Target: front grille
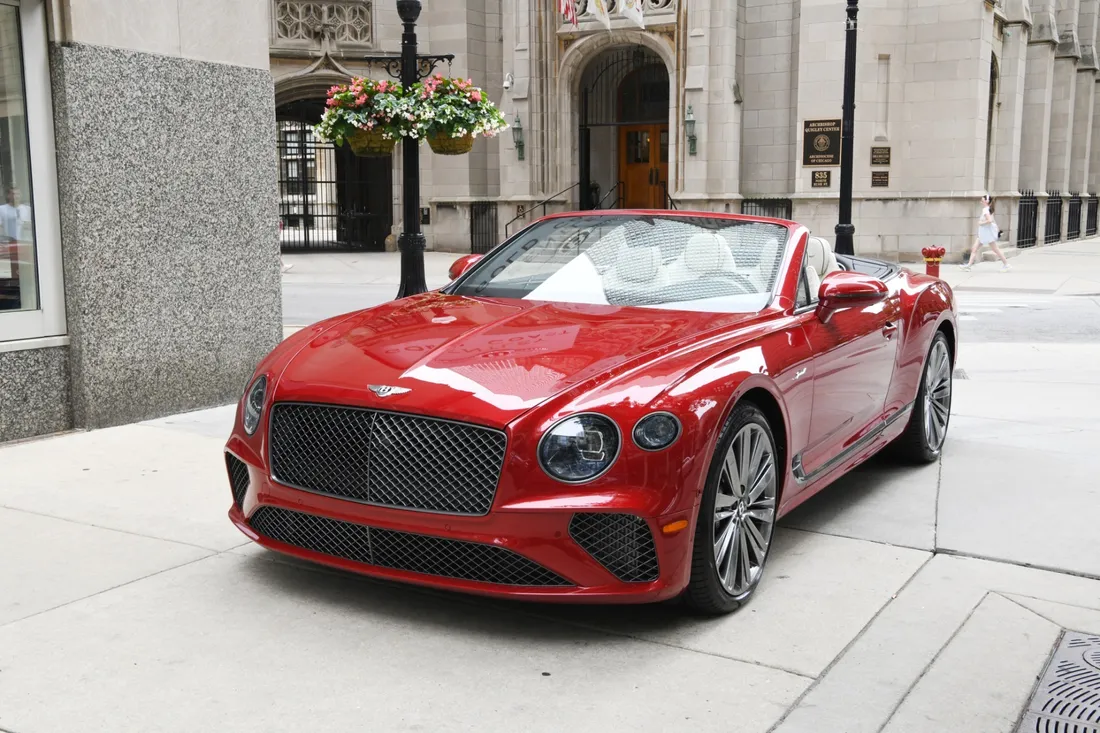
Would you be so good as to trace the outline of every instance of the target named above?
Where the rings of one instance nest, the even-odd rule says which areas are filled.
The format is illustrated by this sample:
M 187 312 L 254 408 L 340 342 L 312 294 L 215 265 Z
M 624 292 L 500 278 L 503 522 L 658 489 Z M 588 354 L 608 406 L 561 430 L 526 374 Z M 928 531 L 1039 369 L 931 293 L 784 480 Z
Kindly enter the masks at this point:
M 286 485 L 375 505 L 463 515 L 485 515 L 492 505 L 505 453 L 506 437 L 500 430 L 397 413 L 338 406 L 285 403 L 274 406 L 271 422 L 271 461 L 273 478 Z
M 241 461 L 231 454 L 226 453 L 226 460 L 232 494 L 236 505 L 239 509 L 243 508 L 243 502 L 250 483 L 249 473 L 246 464 Z
M 569 526 L 569 532 L 572 539 L 616 577 L 625 582 L 650 582 L 659 578 L 659 566 L 653 538 L 648 524 L 640 518 L 632 515 L 599 513 L 580 513 L 574 515 Z
M 250 526 L 264 537 L 315 552 L 380 567 L 449 578 L 512 586 L 570 586 L 569 582 L 538 564 L 502 547 L 376 528 L 273 507 L 259 507 L 249 521 Z

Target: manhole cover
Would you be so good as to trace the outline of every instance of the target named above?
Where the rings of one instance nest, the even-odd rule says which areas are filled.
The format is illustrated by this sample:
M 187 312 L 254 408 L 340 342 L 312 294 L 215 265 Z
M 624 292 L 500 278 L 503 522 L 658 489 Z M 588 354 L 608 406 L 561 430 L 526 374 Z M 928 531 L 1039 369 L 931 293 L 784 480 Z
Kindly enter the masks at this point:
M 1029 707 L 1016 733 L 1100 733 L 1100 637 L 1072 632 L 1067 632 L 1052 656 Z

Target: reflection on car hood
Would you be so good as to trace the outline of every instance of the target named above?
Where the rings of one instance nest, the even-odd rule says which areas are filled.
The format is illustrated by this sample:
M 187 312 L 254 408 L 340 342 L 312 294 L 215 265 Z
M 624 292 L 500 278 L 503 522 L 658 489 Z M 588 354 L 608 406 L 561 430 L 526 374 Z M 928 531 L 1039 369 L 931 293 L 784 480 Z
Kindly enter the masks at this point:
M 306 401 L 371 406 L 502 426 L 550 397 L 644 355 L 666 350 L 712 329 L 728 327 L 751 318 L 755 314 L 721 314 L 515 300 L 473 298 L 427 293 L 354 314 L 312 341 L 291 362 L 278 381 L 275 398 L 280 401 Z M 411 390 L 381 398 L 369 388 L 389 385 Z

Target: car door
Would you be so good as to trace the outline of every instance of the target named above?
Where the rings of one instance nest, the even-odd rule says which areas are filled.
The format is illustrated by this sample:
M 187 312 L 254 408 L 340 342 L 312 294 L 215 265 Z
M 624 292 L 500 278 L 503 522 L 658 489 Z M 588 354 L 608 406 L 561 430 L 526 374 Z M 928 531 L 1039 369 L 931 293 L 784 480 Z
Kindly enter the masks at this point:
M 807 443 L 796 469 L 804 481 L 810 481 L 849 454 L 853 454 L 876 430 L 882 422 L 886 398 L 895 369 L 901 312 L 900 299 L 896 289 L 891 288 L 888 296 L 879 302 L 835 310 L 824 321 L 814 309 L 802 314 L 804 331 L 813 353 L 814 379 L 812 412 Z M 813 306 L 818 297 L 813 293 Z

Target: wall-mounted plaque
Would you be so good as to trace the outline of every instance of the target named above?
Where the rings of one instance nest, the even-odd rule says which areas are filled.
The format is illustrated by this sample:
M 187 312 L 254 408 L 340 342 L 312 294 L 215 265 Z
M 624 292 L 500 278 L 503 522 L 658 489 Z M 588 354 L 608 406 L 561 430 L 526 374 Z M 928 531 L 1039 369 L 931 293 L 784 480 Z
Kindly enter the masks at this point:
M 871 185 L 875 188 L 885 188 L 889 187 L 890 175 L 888 171 L 872 171 L 872 180 Z
M 803 165 L 817 167 L 832 167 L 840 165 L 841 157 L 841 136 L 842 120 L 814 120 L 804 122 L 804 136 Z
M 891 165 L 891 147 L 871 147 L 871 164 L 874 166 L 887 166 Z
M 812 171 L 812 188 L 831 188 L 831 175 L 832 171 L 826 170 L 821 171 Z

